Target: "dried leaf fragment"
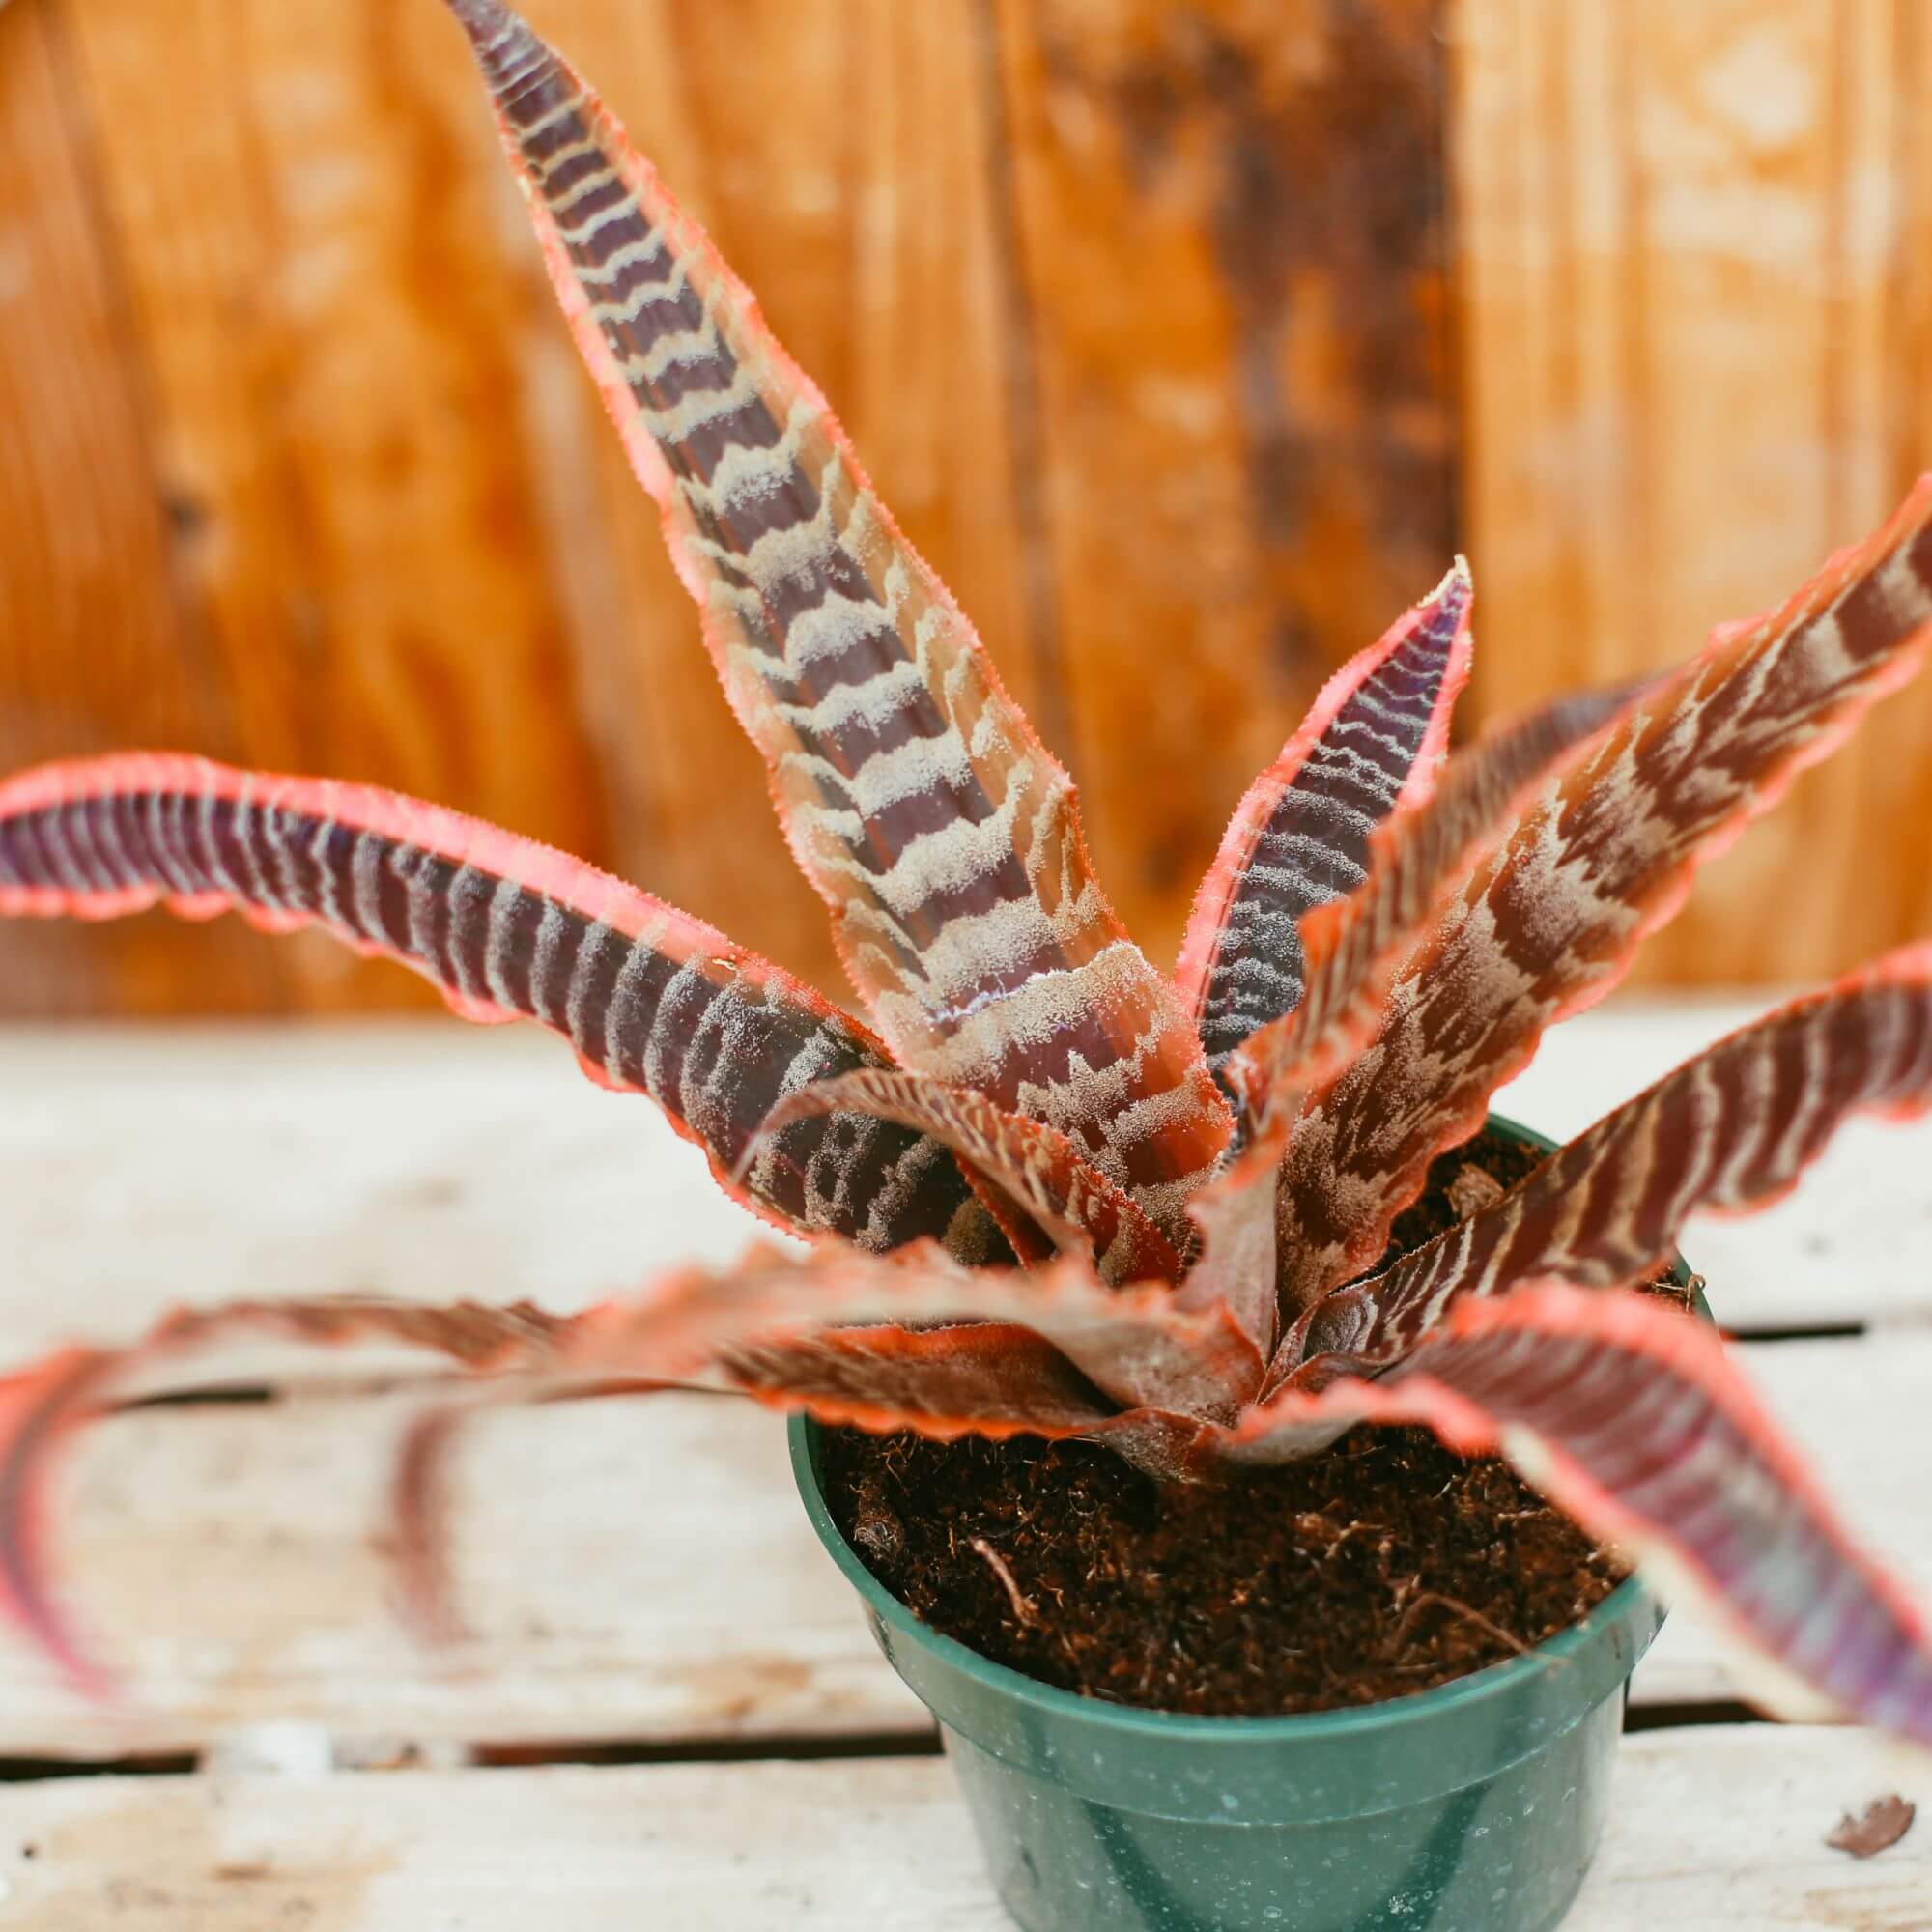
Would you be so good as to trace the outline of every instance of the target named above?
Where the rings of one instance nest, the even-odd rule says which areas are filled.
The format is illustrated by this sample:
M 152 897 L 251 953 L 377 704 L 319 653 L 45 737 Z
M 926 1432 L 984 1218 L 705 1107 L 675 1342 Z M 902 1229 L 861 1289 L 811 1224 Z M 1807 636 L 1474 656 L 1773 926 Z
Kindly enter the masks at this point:
M 1848 1811 L 1825 1841 L 1829 1846 L 1862 1860 L 1870 1858 L 1897 1843 L 1910 1829 L 1916 1816 L 1916 1804 L 1895 1793 L 1877 1798 L 1856 1817 Z

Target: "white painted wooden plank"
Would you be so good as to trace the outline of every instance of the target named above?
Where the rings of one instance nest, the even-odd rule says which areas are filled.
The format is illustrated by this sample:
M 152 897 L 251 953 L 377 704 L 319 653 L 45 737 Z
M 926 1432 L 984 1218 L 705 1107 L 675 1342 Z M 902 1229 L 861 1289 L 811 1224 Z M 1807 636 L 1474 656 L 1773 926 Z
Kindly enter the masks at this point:
M 385 1456 L 402 1405 L 369 1398 L 141 1410 L 105 1421 L 81 1441 L 62 1540 L 78 1607 L 128 1677 L 127 1700 L 107 1710 L 72 1699 L 14 1641 L 0 1642 L 0 1753 L 97 1756 L 197 1747 L 241 1725 L 296 1717 L 353 1740 L 394 1736 L 489 1743 L 913 1730 L 923 1716 L 874 1652 L 851 1597 L 810 1533 L 792 1491 L 778 1419 L 750 1406 L 694 1396 L 492 1415 L 477 1425 L 461 1464 L 463 1598 L 474 1636 L 457 1670 L 439 1666 L 398 1634 L 386 1612 L 384 1572 L 367 1537 L 381 1508 Z M 1932 1335 L 1750 1346 L 1747 1354 L 1771 1406 L 1810 1452 L 1854 1526 L 1932 1602 L 1932 1504 L 1921 1418 L 1932 1373 Z M 1673 1618 L 1633 1688 L 1639 1703 L 1707 1701 L 1736 1694 L 1719 1642 L 1687 1615 Z
M 1925 1932 L 1932 1923 L 1932 1758 L 1866 1731 L 1749 1724 L 1647 1732 L 1623 1740 L 1604 1846 L 1562 1932 L 1714 1932 L 1722 1925 L 1775 1932 Z M 1910 1800 L 1921 1814 L 1902 1840 L 1877 1857 L 1861 1861 L 1823 1843 L 1840 1818 L 1891 1792 Z
M 714 1188 L 699 1151 L 676 1137 L 648 1098 L 604 1091 L 583 1077 L 562 1044 L 526 1028 L 467 1026 L 453 1020 L 365 1025 L 0 1030 L 0 1157 L 10 1177 L 0 1201 L 0 1350 L 11 1359 L 76 1333 L 127 1336 L 172 1303 L 250 1294 L 370 1291 L 420 1299 L 529 1297 L 564 1310 L 634 1285 L 672 1262 L 728 1260 L 756 1237 L 781 1238 Z
M 313 1778 L 92 1778 L 0 1788 L 0 1923 L 17 1932 L 255 1932 L 284 1926 L 326 1932 L 760 1932 L 865 1926 L 868 1932 L 1010 1932 L 987 1883 L 943 1760 L 934 1759 L 341 1775 Z
M 446 1654 L 425 1651 L 397 1627 L 384 1560 L 375 1545 L 396 1427 L 411 1406 L 400 1399 L 297 1399 L 277 1406 L 141 1409 L 104 1420 L 79 1443 L 58 1541 L 74 1613 L 123 1678 L 124 1696 L 108 1705 L 70 1693 L 16 1637 L 0 1638 L 0 1754 L 96 1757 L 199 1747 L 243 1727 L 287 1719 L 316 1723 L 353 1747 L 393 1737 L 486 1745 L 923 1731 L 925 1715 L 879 1659 L 851 1593 L 817 1545 L 794 1493 L 779 1417 L 725 1398 L 668 1396 L 488 1415 L 477 1423 L 459 1459 L 459 1594 L 469 1639 Z
M 711 1187 L 700 1160 L 641 1097 L 612 1095 L 582 1080 L 558 1044 L 520 1029 L 474 1030 L 452 1022 L 367 1027 L 0 1032 L 0 1151 L 11 1179 L 0 1208 L 0 1357 L 28 1353 L 76 1331 L 129 1334 L 171 1302 L 228 1294 L 369 1288 L 417 1297 L 530 1295 L 557 1308 L 576 1306 L 680 1260 L 728 1258 L 765 1230 Z M 1697 1223 L 1686 1247 L 1710 1280 L 1723 1320 L 1739 1328 L 1871 1318 L 1932 1321 L 1932 1122 L 1904 1127 L 1855 1122 L 1790 1201 L 1761 1217 Z M 1579 1126 L 1762 1004 L 1615 1002 L 1552 1031 L 1537 1063 L 1501 1097 L 1524 1121 L 1563 1132 Z
M 494 1419 L 476 1436 L 466 1548 L 478 1639 L 469 1678 L 433 1673 L 390 1627 L 365 1533 L 380 1498 L 387 1413 L 369 1404 L 151 1412 L 109 1423 L 85 1449 L 71 1531 L 78 1593 L 130 1672 L 130 1702 L 110 1714 L 78 1708 L 14 1649 L 0 1649 L 0 1750 L 98 1754 L 198 1745 L 235 1725 L 289 1715 L 325 1719 L 337 1734 L 493 1740 L 687 1737 L 902 1728 L 919 1719 L 883 1667 L 793 1503 L 776 1422 L 727 1406 L 664 1402 Z M 754 1226 L 709 1188 L 695 1152 L 670 1137 L 649 1106 L 591 1088 L 549 1041 L 451 1026 L 0 1036 L 0 1148 L 19 1181 L 0 1201 L 0 1359 L 79 1328 L 124 1333 L 183 1293 L 368 1287 L 398 1293 L 536 1295 L 566 1307 L 682 1254 L 729 1255 Z M 1895 1334 L 1882 1344 L 1782 1345 L 1752 1351 L 1776 1411 L 1808 1442 L 1856 1522 L 1932 1596 L 1932 1515 L 1917 1452 L 1932 1338 Z M 1725 1026 L 1735 1011 L 1677 1005 L 1643 1016 L 1601 1010 L 1552 1035 L 1551 1053 L 1595 1027 L 1605 1051 L 1572 1056 L 1573 1083 L 1511 1097 L 1527 1118 L 1574 1126 Z M 1865 1281 L 1903 1280 L 1913 1244 L 1899 1210 L 1925 1178 L 1922 1135 L 1875 1130 L 1884 1199 L 1851 1223 Z M 1708 1636 L 1676 1618 L 1635 1687 L 1649 1702 L 1728 1695 L 1730 1685 Z
M 327 1927 L 328 1932 L 594 1932 L 633 1924 L 698 1932 L 997 1932 L 1005 1926 L 943 1760 L 932 1759 L 343 1775 L 307 1778 L 102 1778 L 11 1786 L 0 1792 L 0 1922 L 24 1932 L 253 1932 L 266 1924 Z M 1721 1925 L 1801 1932 L 1921 1932 L 1932 1920 L 1932 1817 L 1876 1859 L 1861 1863 L 1822 1844 L 1842 1811 L 1891 1790 L 1932 1807 L 1932 1769 L 1863 1733 L 1742 1726 L 1649 1733 L 1627 1741 L 1617 1770 L 1611 1828 L 1565 1932 L 1705 1932 Z
M 1646 1732 L 1622 1741 L 1605 1842 L 1563 1932 L 1926 1932 L 1932 1925 L 1932 1758 L 1858 1729 L 1745 1725 Z M 1843 1814 L 1893 1792 L 1916 1804 L 1922 1814 L 1905 1837 L 1886 1852 L 1862 1862 L 1823 1844 Z

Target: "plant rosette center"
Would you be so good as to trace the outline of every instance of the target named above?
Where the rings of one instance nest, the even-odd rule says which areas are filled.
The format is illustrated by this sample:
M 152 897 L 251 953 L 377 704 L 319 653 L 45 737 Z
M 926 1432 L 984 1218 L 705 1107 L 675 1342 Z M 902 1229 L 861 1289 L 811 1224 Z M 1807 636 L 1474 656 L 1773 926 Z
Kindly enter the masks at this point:
M 1262 1718 L 1352 1707 L 1417 1693 L 1525 1653 L 1588 1616 L 1630 1574 L 1626 1560 L 1593 1541 L 1498 1457 L 1461 1458 L 1421 1428 L 1360 1430 L 1308 1460 L 1183 1490 L 1158 1483 L 1097 1446 L 1029 1439 L 932 1441 L 909 1433 L 829 1432 L 820 1448 L 819 1474 L 831 1519 L 857 1558 L 895 1599 L 935 1631 L 1044 1685 L 1149 1709 L 1206 1716 Z M 1552 1144 L 1497 1125 L 1437 1160 L 1423 1195 L 1396 1223 L 1384 1267 L 1523 1179 Z M 1694 1295 L 1679 1267 L 1648 1289 L 1683 1305 Z

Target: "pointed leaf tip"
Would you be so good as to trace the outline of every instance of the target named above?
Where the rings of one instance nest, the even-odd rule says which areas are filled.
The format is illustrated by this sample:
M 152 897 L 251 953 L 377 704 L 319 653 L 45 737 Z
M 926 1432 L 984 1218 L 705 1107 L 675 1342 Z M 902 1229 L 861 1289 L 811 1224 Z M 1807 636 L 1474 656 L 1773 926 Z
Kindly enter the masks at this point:
M 1352 1420 L 1421 1422 L 1462 1455 L 1499 1450 L 1591 1536 L 1622 1545 L 1663 1589 L 1711 1614 L 1742 1650 L 1751 1697 L 1785 1713 L 1833 1711 L 1932 1745 L 1932 1631 L 1900 1585 L 1851 1542 L 1794 1445 L 1772 1426 L 1719 1333 L 1684 1311 L 1642 1294 L 1599 1293 L 1546 1279 L 1494 1301 L 1465 1300 L 1408 1360 L 1372 1381 L 1346 1373 L 1318 1395 L 1291 1390 L 1255 1408 L 1212 1446 L 1240 1460 L 1290 1461 L 1314 1451 Z
M 446 0 L 449 11 L 473 41 L 498 34 L 520 23 L 517 16 L 498 0 Z
M 40 767 L 0 780 L 0 915 L 99 918 L 135 913 L 157 902 L 198 918 L 230 906 L 251 923 L 281 933 L 310 923 L 366 955 L 387 957 L 430 979 L 468 1021 L 529 1020 L 566 1038 L 589 1076 L 604 1086 L 651 1095 L 724 1183 L 766 1108 L 808 1070 L 814 1079 L 889 1064 L 880 1042 L 808 988 L 675 909 L 555 851 L 441 809 L 370 787 L 245 772 L 177 754 L 127 753 Z M 744 1199 L 768 1219 L 801 1232 L 828 1232 L 885 1245 L 929 1233 L 974 1261 L 1000 1247 L 953 1161 L 936 1145 L 862 1119 L 811 1126 L 745 1172 Z M 728 1094 L 710 1082 L 720 1036 L 732 1040 Z
M 1099 1168 L 1173 1236 L 1183 1231 L 1179 1203 L 1215 1166 L 1233 1129 L 1187 1015 L 1106 904 L 1089 859 L 1070 782 L 1004 689 L 972 626 L 879 501 L 825 400 L 773 339 L 753 299 L 585 81 L 497 0 L 450 0 L 471 40 L 563 313 L 642 484 L 660 503 L 674 567 L 703 611 L 702 631 L 734 710 L 764 757 L 794 855 L 833 912 L 837 946 L 896 1059 L 917 1069 L 981 1090 L 1001 1108 L 1035 1113 L 1083 1141 Z
M 43 1650 L 78 1692 L 99 1702 L 113 1698 L 117 1681 L 84 1648 L 62 1605 L 46 1545 L 49 1512 L 46 1484 L 49 1457 L 68 1429 L 86 1414 L 101 1378 L 106 1359 L 93 1349 L 69 1348 L 0 1382 L 0 1612 Z
M 499 98 L 551 61 L 550 52 L 522 16 L 499 0 L 445 0 L 450 12 L 467 35 L 478 64 L 493 92 Z
M 1448 741 L 1451 713 L 1469 671 L 1471 647 L 1467 620 L 1473 585 L 1460 557 L 1436 586 L 1331 677 L 1274 762 L 1257 778 L 1239 803 L 1197 895 L 1176 970 L 1177 987 L 1195 1017 L 1211 1065 L 1224 1082 L 1229 1059 L 1253 1034 L 1295 1009 L 1306 987 L 1297 922 L 1314 907 L 1356 888 L 1366 875 L 1370 834 L 1402 805 L 1417 806 L 1432 792 Z
M 1279 1183 L 1281 1251 L 1298 1258 L 1305 1300 L 1374 1262 L 1398 1212 L 1420 1192 L 1432 1158 L 1480 1126 L 1491 1094 L 1527 1063 L 1544 1029 L 1600 1000 L 1618 983 L 1638 945 L 1682 905 L 1696 870 L 1851 731 L 1865 707 L 1908 679 L 1932 644 L 1932 483 L 1920 483 L 1889 523 L 1859 546 L 1836 554 L 1797 596 L 1764 618 L 1721 627 L 1700 654 L 1654 682 L 1588 756 L 1573 763 L 1532 801 L 1397 973 L 1374 1046 L 1300 1111 Z
M 1788 1191 L 1844 1121 L 1861 1112 L 1908 1119 L 1932 1109 L 1932 943 L 1907 947 L 1719 1040 L 1555 1151 L 1518 1186 L 1456 1227 L 1413 1250 L 1381 1276 L 1328 1295 L 1317 1304 L 1304 1340 L 1308 1354 L 1346 1350 L 1379 1367 L 1406 1353 L 1461 1300 L 1503 1295 L 1526 1276 L 1551 1276 L 1580 1287 L 1609 1288 L 1636 1279 L 1671 1246 L 1690 1213 L 1705 1208 L 1735 1214 L 1769 1205 Z
M 844 1112 L 870 1116 L 936 1138 L 1049 1238 L 1056 1249 L 1092 1259 L 1109 1285 L 1153 1278 L 1171 1282 L 1180 1279 L 1182 1263 L 1173 1244 L 1125 1193 L 1089 1160 L 1082 1145 L 1046 1123 L 1002 1109 L 974 1089 L 951 1087 L 930 1077 L 900 1071 L 868 1070 L 801 1087 L 771 1108 L 751 1150 L 789 1122 Z

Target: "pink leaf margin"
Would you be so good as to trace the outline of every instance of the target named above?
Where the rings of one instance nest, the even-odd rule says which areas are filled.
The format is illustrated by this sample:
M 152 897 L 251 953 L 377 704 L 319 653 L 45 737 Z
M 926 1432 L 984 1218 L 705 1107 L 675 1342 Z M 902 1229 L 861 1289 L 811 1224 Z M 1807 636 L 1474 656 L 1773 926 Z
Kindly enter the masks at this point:
M 715 981 L 741 981 L 845 1035 L 857 1049 L 890 1065 L 891 1055 L 880 1037 L 806 983 L 682 910 L 558 849 L 444 808 L 373 785 L 251 771 L 181 753 L 132 752 L 47 764 L 0 780 L 0 819 L 132 793 L 166 793 L 309 815 L 411 844 L 450 863 L 504 877 L 632 940 L 643 938 L 669 957 L 695 964 Z M 0 883 L 0 916 L 104 920 L 136 914 L 157 906 L 197 922 L 232 911 L 256 929 L 278 936 L 320 923 L 314 913 L 255 905 L 237 893 L 181 893 L 156 885 L 95 893 Z M 333 926 L 329 936 L 360 955 L 401 965 L 433 985 L 456 1017 L 482 1025 L 541 1021 L 444 983 L 424 963 Z M 660 1109 L 677 1134 L 702 1151 L 716 1184 L 759 1219 L 791 1235 L 813 1238 L 745 1189 L 690 1123 L 670 1109 Z M 575 1053 L 581 1070 L 595 1084 L 612 1092 L 633 1093 L 587 1055 Z
M 1333 1358 L 1319 1358 L 1308 1367 L 1340 1376 L 1325 1387 L 1287 1390 L 1255 1408 L 1231 1431 L 1209 1431 L 1203 1447 L 1239 1461 L 1272 1461 L 1313 1452 L 1359 1421 L 1421 1424 L 1460 1455 L 1501 1453 L 1590 1534 L 1625 1549 L 1666 1594 L 1686 1598 L 1739 1647 L 1752 1692 L 1778 1715 L 1814 1717 L 1839 1708 L 1932 1745 L 1932 1689 L 1903 1711 L 1886 1704 L 1872 1686 L 1861 1705 L 1845 1706 L 1784 1662 L 1728 1603 L 1721 1580 L 1689 1547 L 1633 1509 L 1582 1461 L 1530 1424 L 1508 1422 L 1430 1370 L 1428 1347 L 1380 1380 L 1361 1379 Z M 1525 1285 L 1504 1299 L 1459 1303 L 1433 1340 L 1454 1342 L 1515 1334 L 1622 1350 L 1692 1392 L 1743 1437 L 1779 1490 L 1792 1498 L 1879 1615 L 1890 1623 L 1906 1663 L 1932 1688 L 1932 1630 L 1900 1583 L 1858 1548 L 1802 1457 L 1771 1420 L 1716 1331 L 1688 1313 L 1635 1293 L 1580 1290 L 1558 1281 Z
M 1440 585 L 1404 613 L 1378 641 L 1358 652 L 1330 676 L 1278 756 L 1255 779 L 1238 803 L 1193 901 L 1174 973 L 1175 987 L 1186 1010 L 1198 1021 L 1212 980 L 1230 906 L 1238 894 L 1257 845 L 1283 795 L 1293 786 L 1315 746 L 1330 728 L 1343 709 L 1450 597 L 1459 596 L 1462 604 L 1455 636 L 1425 736 L 1395 802 L 1398 812 L 1428 798 L 1447 751 L 1453 709 L 1471 672 L 1473 647 L 1470 625 L 1473 590 L 1467 564 L 1460 555 Z

